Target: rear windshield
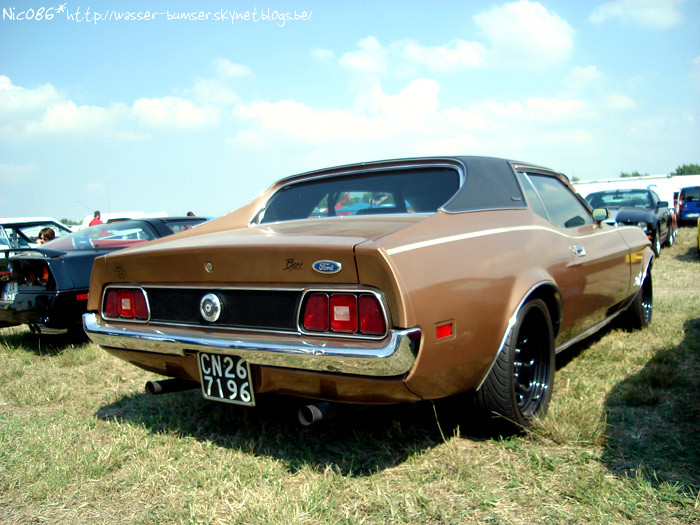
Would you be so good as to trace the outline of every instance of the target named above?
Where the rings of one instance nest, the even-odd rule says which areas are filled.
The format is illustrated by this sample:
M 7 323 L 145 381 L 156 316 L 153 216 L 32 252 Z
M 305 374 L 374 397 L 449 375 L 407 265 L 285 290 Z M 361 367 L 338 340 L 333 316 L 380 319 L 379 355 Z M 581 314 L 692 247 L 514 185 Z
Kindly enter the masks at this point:
M 700 201 L 700 187 L 694 187 L 692 188 L 686 188 L 682 189 L 681 194 L 686 202 Z
M 105 223 L 75 232 L 60 239 L 47 243 L 43 247 L 59 250 L 85 250 L 108 249 L 120 249 L 139 244 L 155 239 L 158 235 L 151 225 L 145 222 L 137 221 L 125 221 L 121 222 Z
M 255 222 L 260 223 L 293 220 L 362 215 L 421 213 L 434 213 L 454 195 L 459 187 L 459 175 L 454 169 L 431 169 L 381 172 L 354 176 L 345 176 L 291 184 L 275 193 L 265 208 L 259 214 Z

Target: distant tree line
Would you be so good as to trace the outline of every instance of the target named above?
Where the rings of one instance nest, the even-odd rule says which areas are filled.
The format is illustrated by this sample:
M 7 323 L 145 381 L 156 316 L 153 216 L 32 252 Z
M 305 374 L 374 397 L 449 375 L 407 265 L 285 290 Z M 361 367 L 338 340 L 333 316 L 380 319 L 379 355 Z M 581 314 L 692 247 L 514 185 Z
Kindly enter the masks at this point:
M 696 175 L 700 174 L 700 164 L 684 164 L 677 167 L 673 175 Z M 637 177 L 648 176 L 648 173 L 641 173 L 637 171 L 632 172 L 621 172 L 620 175 L 621 178 L 633 177 Z

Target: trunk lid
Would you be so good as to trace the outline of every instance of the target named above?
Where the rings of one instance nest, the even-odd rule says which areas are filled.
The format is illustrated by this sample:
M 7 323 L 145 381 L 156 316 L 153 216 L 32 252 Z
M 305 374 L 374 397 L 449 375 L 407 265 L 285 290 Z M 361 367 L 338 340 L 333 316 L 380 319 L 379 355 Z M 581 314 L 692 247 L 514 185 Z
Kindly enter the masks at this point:
M 429 215 L 410 214 L 378 217 L 343 217 L 274 223 L 229 230 L 178 235 L 107 255 L 96 267 L 96 271 L 107 273 L 101 277 L 107 282 L 128 282 L 162 284 L 174 283 L 183 284 L 205 283 L 231 286 L 239 284 L 262 283 L 358 283 L 354 254 L 355 247 L 360 244 L 381 239 L 424 219 Z M 312 269 L 316 261 L 331 261 L 340 265 L 342 269 L 333 273 L 325 273 Z

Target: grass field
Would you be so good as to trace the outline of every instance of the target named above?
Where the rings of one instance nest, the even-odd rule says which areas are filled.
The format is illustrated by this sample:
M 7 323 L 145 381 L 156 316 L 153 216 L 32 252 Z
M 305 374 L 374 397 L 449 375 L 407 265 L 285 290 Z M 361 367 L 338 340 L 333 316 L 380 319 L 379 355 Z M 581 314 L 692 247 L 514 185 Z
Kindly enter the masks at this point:
M 295 400 L 270 398 L 254 410 L 203 401 L 198 390 L 148 398 L 143 392 L 144 381 L 156 377 L 116 359 L 95 346 L 36 337 L 23 328 L 0 329 L 0 524 L 35 523 L 436 523 L 652 523 L 675 524 L 700 523 L 700 265 L 694 228 L 683 228 L 675 245 L 663 251 L 654 268 L 655 311 L 652 326 L 646 331 L 628 332 L 614 328 L 558 356 L 558 368 L 549 415 L 526 435 L 502 436 L 474 421 L 458 401 L 366 409 L 331 423 L 302 429 L 295 421 Z

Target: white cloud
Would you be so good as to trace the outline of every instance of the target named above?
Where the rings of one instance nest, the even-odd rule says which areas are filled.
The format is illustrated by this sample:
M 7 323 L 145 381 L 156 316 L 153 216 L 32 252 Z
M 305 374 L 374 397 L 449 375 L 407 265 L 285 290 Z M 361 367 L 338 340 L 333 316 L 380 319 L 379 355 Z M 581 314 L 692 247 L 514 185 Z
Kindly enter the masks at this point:
M 557 15 L 549 12 L 541 3 L 521 0 L 478 13 L 473 18 L 480 29 L 480 33 L 491 43 L 487 46 L 490 64 L 515 68 L 530 68 L 541 69 L 549 65 L 560 62 L 568 58 L 573 48 L 573 29 L 568 23 Z
M 622 22 L 658 29 L 666 29 L 678 25 L 684 20 L 679 6 L 686 0 L 615 0 L 598 5 L 589 16 L 589 20 L 596 24 L 600 24 L 611 19 L 617 19 Z
M 387 68 L 387 51 L 375 37 L 368 37 L 358 41 L 359 50 L 345 53 L 340 57 L 340 64 L 361 74 L 380 74 L 385 72 Z
M 221 58 L 216 58 L 213 62 L 217 74 L 223 78 L 246 77 L 252 76 L 252 72 L 249 67 L 241 64 L 234 63 L 227 59 Z
M 171 128 L 184 129 L 199 128 L 217 123 L 219 119 L 218 110 L 212 106 L 197 106 L 190 101 L 175 97 L 162 97 L 164 98 L 139 99 L 135 101 L 132 107 L 132 115 L 145 126 L 155 128 Z
M 479 42 L 469 42 L 458 39 L 444 45 L 432 47 L 424 46 L 412 41 L 406 42 L 403 48 L 403 58 L 409 63 L 423 66 L 430 70 L 436 71 L 480 67 L 485 64 L 486 48 Z
M 485 42 L 469 41 L 458 38 L 437 46 L 428 46 L 413 40 L 397 40 L 385 46 L 373 35 L 358 41 L 358 49 L 342 54 L 339 60 L 340 64 L 357 73 L 375 76 L 387 73 L 414 72 L 418 67 L 435 72 L 447 72 L 478 68 L 499 67 L 540 70 L 565 60 L 570 56 L 573 48 L 573 29 L 565 20 L 550 12 L 540 3 L 527 0 L 520 0 L 477 13 L 473 18 Z M 311 53 L 325 61 L 331 61 L 335 56 L 330 50 L 318 49 Z
M 125 112 L 125 107 L 121 105 L 113 105 L 107 108 L 103 107 L 83 105 L 77 106 L 73 101 L 65 101 L 48 106 L 41 121 L 28 123 L 25 129 L 29 133 L 64 133 L 69 132 L 83 134 L 92 133 L 110 128 Z
M 397 95 L 386 95 L 377 82 L 371 89 L 358 94 L 354 108 L 325 110 L 314 108 L 298 102 L 288 100 L 271 103 L 267 102 L 259 102 L 238 106 L 234 112 L 236 117 L 250 122 L 264 131 L 279 132 L 308 143 L 322 143 L 340 141 L 359 142 L 376 139 L 383 139 L 401 134 L 427 132 L 432 129 L 431 120 L 437 113 L 439 103 L 437 95 L 440 87 L 434 80 L 418 79 L 405 86 Z
M 215 79 L 201 79 L 197 81 L 192 89 L 188 91 L 198 100 L 211 104 L 231 105 L 239 101 L 238 95 L 229 89 L 222 83 Z
M 575 145 L 590 141 L 592 136 L 585 128 L 585 123 L 598 119 L 600 115 L 592 111 L 588 102 L 575 98 L 542 98 L 534 97 L 509 101 L 485 100 L 473 102 L 463 107 L 441 108 L 439 97 L 440 85 L 432 79 L 416 79 L 394 94 L 386 93 L 378 82 L 358 95 L 353 106 L 345 109 L 320 109 L 295 101 L 259 102 L 238 106 L 233 115 L 247 123 L 250 129 L 238 133 L 230 142 L 239 145 L 283 142 L 287 144 L 322 144 L 328 148 L 336 144 L 361 143 L 371 149 L 373 143 L 383 143 L 388 150 L 400 143 L 404 153 L 407 149 L 417 154 L 440 153 L 455 153 L 469 151 L 498 153 L 496 145 L 501 148 L 515 144 L 522 146 L 536 144 L 539 139 L 552 143 L 563 144 L 569 141 Z
M 5 76 L 0 76 L 0 115 L 7 115 L 31 111 L 41 110 L 47 106 L 61 101 L 62 97 L 51 84 L 47 84 L 34 89 L 28 89 L 14 85 L 9 77 Z
M 578 66 L 571 69 L 569 73 L 564 79 L 564 83 L 567 88 L 572 91 L 581 91 L 589 89 L 590 87 L 599 83 L 603 78 L 603 73 L 594 66 Z
M 631 98 L 627 96 L 615 93 L 611 93 L 606 96 L 606 105 L 607 109 L 611 110 L 620 111 L 626 111 L 634 109 L 636 105 L 635 101 Z

